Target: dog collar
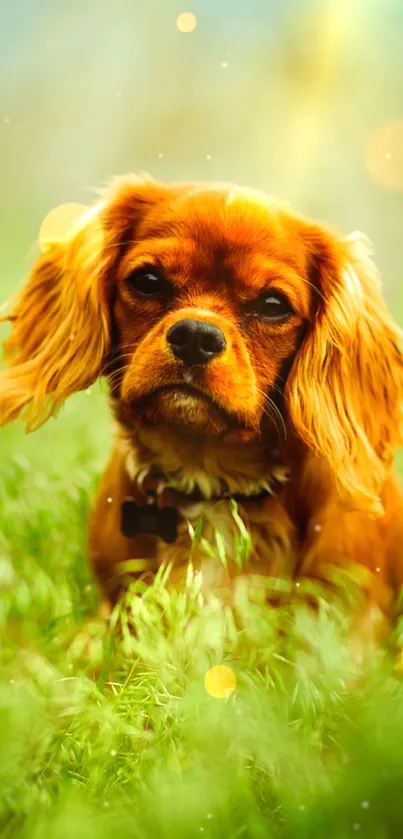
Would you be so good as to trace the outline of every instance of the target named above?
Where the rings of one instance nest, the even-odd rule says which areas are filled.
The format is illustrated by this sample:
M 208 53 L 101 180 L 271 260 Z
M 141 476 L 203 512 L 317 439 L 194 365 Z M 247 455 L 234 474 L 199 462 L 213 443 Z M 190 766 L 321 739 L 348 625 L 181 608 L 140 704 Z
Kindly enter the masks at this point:
M 179 523 L 183 517 L 180 511 L 187 507 L 204 501 L 212 503 L 225 499 L 232 500 L 237 503 L 246 504 L 276 494 L 276 484 L 281 485 L 280 481 L 274 481 L 270 490 L 263 490 L 251 495 L 230 492 L 225 482 L 221 481 L 221 492 L 207 499 L 198 488 L 189 493 L 177 490 L 169 485 L 167 476 L 155 469 L 147 469 L 139 473 L 136 479 L 136 487 L 139 497 L 129 496 L 124 499 L 121 508 L 121 532 L 127 538 L 131 538 L 137 535 L 146 534 L 161 538 L 166 544 L 173 544 L 176 540 Z

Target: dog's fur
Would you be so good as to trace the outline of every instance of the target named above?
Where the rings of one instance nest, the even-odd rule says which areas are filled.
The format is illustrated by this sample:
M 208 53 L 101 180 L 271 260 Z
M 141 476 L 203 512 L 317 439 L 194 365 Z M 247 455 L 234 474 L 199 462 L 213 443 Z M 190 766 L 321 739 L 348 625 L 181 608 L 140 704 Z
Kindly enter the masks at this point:
M 229 569 L 209 558 L 203 539 L 195 547 L 191 559 L 209 585 L 221 585 L 240 571 L 234 561 L 234 542 L 239 524 L 229 499 L 211 500 L 225 480 L 229 492 L 253 496 L 238 509 L 250 530 L 253 548 L 248 573 L 293 578 L 303 574 L 326 581 L 332 568 L 355 563 L 366 569 L 367 598 L 387 612 L 403 577 L 403 496 L 393 472 L 394 454 L 400 443 L 403 366 L 399 332 L 383 301 L 379 279 L 362 236 L 345 237 L 303 218 L 258 193 L 225 184 L 162 184 L 147 177 L 129 176 L 116 180 L 64 241 L 48 241 L 10 315 L 13 330 L 3 346 L 7 367 L 0 375 L 0 407 L 2 424 L 23 413 L 30 431 L 46 420 L 70 394 L 87 387 L 102 375 L 107 377 L 116 427 L 114 447 L 100 486 L 90 524 L 90 557 L 96 576 L 112 602 L 121 590 L 121 563 L 138 558 L 138 570 L 155 570 L 164 559 L 173 561 L 173 581 L 183 577 L 190 551 L 190 527 L 203 515 L 205 539 L 213 545 L 218 531 Z M 205 500 L 185 505 L 177 539 L 170 547 L 153 535 L 125 538 L 120 528 L 121 504 L 127 495 L 137 496 L 136 475 L 149 467 L 159 467 L 169 486 L 189 494 L 197 486 Z M 217 325 L 225 337 L 226 349 L 204 366 L 188 367 L 174 356 L 165 338 L 171 326 L 187 317 Z M 264 293 L 284 295 L 293 311 L 278 323 L 256 314 L 256 302 Z M 167 284 L 163 296 L 140 295 L 130 280 L 143 268 L 156 271 Z

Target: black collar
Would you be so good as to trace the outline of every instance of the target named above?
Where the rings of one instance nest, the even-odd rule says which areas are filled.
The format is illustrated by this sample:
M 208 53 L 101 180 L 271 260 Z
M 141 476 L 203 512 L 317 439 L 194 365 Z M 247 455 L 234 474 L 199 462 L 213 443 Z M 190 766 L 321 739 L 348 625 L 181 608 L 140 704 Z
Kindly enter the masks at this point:
M 178 526 L 182 517 L 180 510 L 192 505 L 205 501 L 211 503 L 222 501 L 223 499 L 232 500 L 237 504 L 247 505 L 273 495 L 281 484 L 276 481 L 271 490 L 263 490 L 255 494 L 231 493 L 225 483 L 222 481 L 222 491 L 209 498 L 205 497 L 198 488 L 189 493 L 176 490 L 169 486 L 166 476 L 155 470 L 150 469 L 138 474 L 136 481 L 136 486 L 139 491 L 137 497 L 129 496 L 123 502 L 121 508 L 121 532 L 127 538 L 131 538 L 137 535 L 146 534 L 161 538 L 167 545 L 176 542 Z

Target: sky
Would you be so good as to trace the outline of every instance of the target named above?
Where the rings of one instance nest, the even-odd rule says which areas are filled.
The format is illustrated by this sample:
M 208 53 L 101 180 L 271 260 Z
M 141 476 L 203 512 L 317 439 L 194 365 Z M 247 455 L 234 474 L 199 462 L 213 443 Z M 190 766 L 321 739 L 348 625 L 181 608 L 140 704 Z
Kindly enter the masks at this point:
M 350 231 L 360 229 L 371 238 L 390 299 L 398 298 L 403 279 L 403 2 L 396 0 L 196 0 L 192 3 L 163 0 L 0 0 L 0 283 L 9 287 L 26 268 L 43 219 L 52 208 L 64 202 L 92 202 L 93 190 L 107 183 L 112 175 L 145 170 L 162 179 L 227 180 L 262 189 L 312 217 Z M 193 13 L 196 25 L 191 32 L 179 31 L 178 16 L 183 12 Z

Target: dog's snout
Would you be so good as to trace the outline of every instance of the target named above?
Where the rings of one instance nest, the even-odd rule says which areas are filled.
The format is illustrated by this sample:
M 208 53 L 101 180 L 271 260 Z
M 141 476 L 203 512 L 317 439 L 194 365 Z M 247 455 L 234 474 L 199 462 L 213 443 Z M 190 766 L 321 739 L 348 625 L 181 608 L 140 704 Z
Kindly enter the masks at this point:
M 226 345 L 225 337 L 220 329 L 216 326 L 208 322 L 194 319 L 184 319 L 179 321 L 170 328 L 167 335 L 167 341 L 174 355 L 180 360 L 188 366 L 205 365 L 222 352 Z

